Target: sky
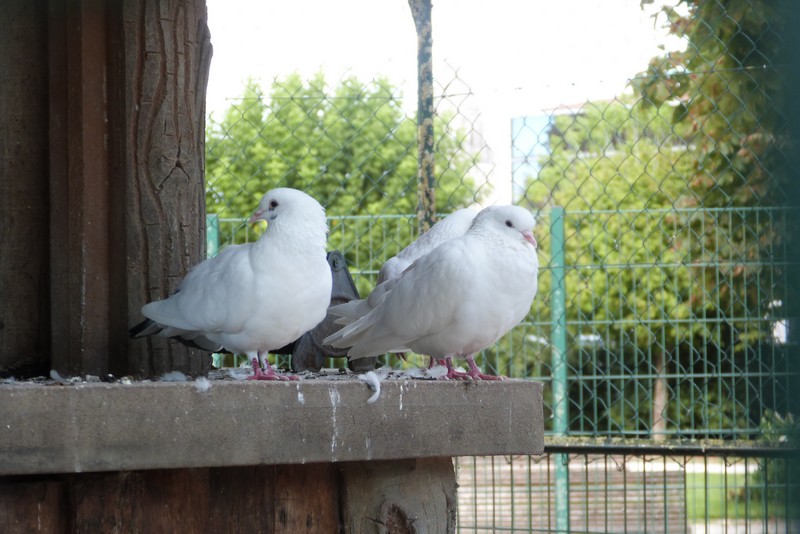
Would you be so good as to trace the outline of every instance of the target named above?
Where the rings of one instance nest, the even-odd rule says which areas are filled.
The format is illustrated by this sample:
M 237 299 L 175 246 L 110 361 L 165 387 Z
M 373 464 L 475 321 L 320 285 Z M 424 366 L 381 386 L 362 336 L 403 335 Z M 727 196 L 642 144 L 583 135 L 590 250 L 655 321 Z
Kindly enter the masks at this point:
M 538 114 L 561 105 L 572 105 L 595 99 L 609 99 L 624 92 L 628 78 L 645 69 L 651 57 L 664 53 L 660 47 L 677 50 L 681 44 L 666 35 L 663 16 L 656 21 L 651 17 L 664 2 L 655 0 L 642 9 L 638 0 L 434 0 L 432 13 L 434 78 L 450 81 L 455 73 L 473 93 L 465 111 L 476 116 L 476 125 L 492 151 L 491 169 L 497 191 L 491 202 L 506 201 L 510 198 L 510 118 Z M 208 89 L 207 110 L 216 116 L 228 106 L 227 100 L 241 95 L 245 81 L 251 77 L 267 88 L 272 80 L 298 70 L 305 77 L 323 69 L 329 82 L 350 73 L 365 80 L 381 74 L 400 87 L 412 105 L 416 98 L 416 33 L 407 0 L 207 0 L 213 54 Z

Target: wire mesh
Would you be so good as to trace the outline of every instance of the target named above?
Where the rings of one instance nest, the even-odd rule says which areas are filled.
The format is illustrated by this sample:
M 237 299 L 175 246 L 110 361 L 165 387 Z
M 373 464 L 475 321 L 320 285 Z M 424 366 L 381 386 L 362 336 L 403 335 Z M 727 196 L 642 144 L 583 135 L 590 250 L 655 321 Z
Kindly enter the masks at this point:
M 662 454 L 647 455 L 629 454 L 611 450 L 604 453 L 547 454 L 542 456 L 482 457 L 461 458 L 458 465 L 459 501 L 459 532 L 470 533 L 508 532 L 543 532 L 566 531 L 580 533 L 633 532 L 795 532 L 800 524 L 788 508 L 800 489 L 797 478 L 776 476 L 788 465 L 785 458 L 690 456 L 667 451 Z M 560 463 L 567 468 L 568 508 L 565 525 L 559 526 L 555 512 L 556 467 Z
M 780 532 L 798 530 L 798 462 L 789 455 L 749 454 L 754 443 L 767 450 L 796 447 L 797 327 L 796 203 L 789 193 L 798 169 L 789 167 L 791 145 L 783 112 L 786 72 L 779 62 L 786 3 L 702 1 L 663 11 L 669 26 L 688 43 L 686 50 L 655 58 L 622 96 L 560 107 L 512 119 L 510 147 L 488 147 L 475 116 L 472 92 L 455 70 L 436 78 L 435 173 L 437 210 L 442 216 L 464 206 L 485 203 L 501 181 L 511 181 L 512 200 L 536 213 L 541 270 L 538 295 L 527 319 L 476 359 L 486 372 L 545 381 L 545 412 L 548 454 L 541 457 L 459 459 L 459 531 L 684 532 Z M 220 240 L 210 248 L 254 239 L 260 231 L 243 224 L 265 190 L 281 185 L 305 189 L 325 204 L 330 220 L 330 248 L 343 251 L 362 296 L 372 290 L 379 267 L 417 236 L 417 144 L 413 104 L 387 79 L 360 80 L 348 75 L 332 83 L 321 74 L 306 81 L 295 75 L 275 79 L 269 89 L 250 83 L 221 119 L 209 121 L 207 137 L 207 206 Z M 493 151 L 511 151 L 511 177 L 494 174 Z M 681 455 L 673 450 L 688 443 L 708 445 Z M 651 447 L 647 456 L 625 449 L 633 444 Z M 557 452 L 566 443 L 572 452 Z

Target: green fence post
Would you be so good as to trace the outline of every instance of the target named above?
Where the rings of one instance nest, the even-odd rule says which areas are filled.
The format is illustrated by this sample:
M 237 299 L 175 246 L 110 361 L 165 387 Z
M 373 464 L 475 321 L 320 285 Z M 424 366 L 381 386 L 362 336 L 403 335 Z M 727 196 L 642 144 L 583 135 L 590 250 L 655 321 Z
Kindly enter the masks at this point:
M 206 254 L 207 258 L 215 256 L 219 250 L 219 218 L 217 214 L 206 214 L 206 243 L 207 247 Z M 213 353 L 212 356 L 212 367 L 219 368 L 223 366 L 223 362 L 224 354 Z
M 206 233 L 207 257 L 211 257 L 216 255 L 219 249 L 219 218 L 217 214 L 208 214 L 206 217 Z
M 551 271 L 552 275 L 551 314 L 552 327 L 551 336 L 551 384 L 553 400 L 553 431 L 555 436 L 566 436 L 568 428 L 567 393 L 566 337 L 566 310 L 564 240 L 564 207 L 553 207 L 551 214 Z M 567 454 L 555 454 L 555 506 L 556 528 L 558 532 L 567 532 L 569 528 L 569 487 Z

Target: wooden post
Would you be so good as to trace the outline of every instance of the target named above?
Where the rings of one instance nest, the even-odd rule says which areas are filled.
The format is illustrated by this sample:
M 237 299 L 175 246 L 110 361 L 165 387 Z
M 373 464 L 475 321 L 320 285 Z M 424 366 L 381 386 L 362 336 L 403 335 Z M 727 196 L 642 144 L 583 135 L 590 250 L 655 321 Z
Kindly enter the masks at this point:
M 211 366 L 208 355 L 159 338 L 129 342 L 126 330 L 141 319 L 140 308 L 145 302 L 170 295 L 191 267 L 203 260 L 205 254 L 204 149 L 205 92 L 211 53 L 204 0 L 177 0 L 106 2 L 102 0 L 51 1 L 47 15 L 49 40 L 49 195 L 50 215 L 49 328 L 53 354 L 48 366 L 68 375 L 113 373 L 149 377 L 171 370 L 199 375 Z
M 68 3 L 54 0 L 49 3 L 50 127 L 50 271 L 52 367 L 65 375 L 106 373 L 109 335 L 108 321 L 110 301 L 109 288 L 109 191 L 105 81 L 106 62 L 104 1 L 86 0 Z
M 360 462 L 342 465 L 342 486 L 344 494 L 342 498 L 344 532 L 376 532 L 398 534 L 412 534 L 418 532 L 455 533 L 457 507 L 456 490 L 457 486 L 452 458 L 427 458 L 385 462 Z
M 191 267 L 205 258 L 204 140 L 206 87 L 211 54 L 205 0 L 130 0 L 109 3 L 109 63 L 109 98 L 111 193 L 111 255 L 113 259 L 111 289 L 114 304 L 109 321 L 112 332 L 110 369 L 118 373 L 131 373 L 137 376 L 152 376 L 176 369 L 194 375 L 202 373 L 210 367 L 210 355 L 156 337 L 128 342 L 126 329 L 141 318 L 140 307 L 148 301 L 168 297 Z
M 431 15 L 432 7 L 431 0 L 408 0 L 414 21 L 417 34 L 418 52 L 418 202 L 417 214 L 419 233 L 425 233 L 435 222 L 435 187 L 434 164 L 434 113 L 432 59 L 432 28 Z
M 0 72 L 4 73 L 0 93 L 0 221 L 0 353 L 0 376 L 40 374 L 48 368 L 50 348 L 49 324 L 48 217 L 48 179 L 47 150 L 48 144 L 47 103 L 48 78 L 47 65 L 47 8 L 45 3 L 20 1 L 3 1 L 0 22 Z

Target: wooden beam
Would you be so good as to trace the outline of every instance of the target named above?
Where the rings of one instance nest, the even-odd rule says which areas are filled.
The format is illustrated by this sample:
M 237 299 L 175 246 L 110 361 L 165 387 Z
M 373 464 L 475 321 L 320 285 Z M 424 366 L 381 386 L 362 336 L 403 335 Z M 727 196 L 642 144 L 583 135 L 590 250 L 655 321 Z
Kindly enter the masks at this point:
M 433 532 L 447 534 L 455 532 L 457 507 L 456 490 L 457 486 L 452 457 L 442 457 L 378 462 L 358 462 L 343 464 L 342 469 L 342 516 L 345 532 L 385 532 L 402 534 L 420 532 Z
M 38 375 L 49 368 L 50 348 L 49 324 L 48 175 L 47 155 L 48 139 L 47 9 L 45 3 L 20 0 L 0 1 L 0 72 L 4 73 L 0 87 L 0 252 L 0 376 Z
M 107 372 L 109 300 L 108 284 L 109 272 L 108 152 L 107 145 L 105 25 L 104 2 L 100 0 L 66 2 L 52 0 L 49 8 L 50 59 L 50 260 L 52 368 L 66 374 L 99 374 Z
M 451 457 L 429 459 L 294 465 L 180 469 L 90 473 L 33 477 L 0 477 L 0 531 L 5 532 L 32 532 L 60 534 L 68 532 L 180 532 L 190 534 L 214 534 L 222 532 L 260 533 L 331 532 L 389 532 L 399 534 L 418 532 L 453 533 L 455 528 L 456 510 L 456 479 Z
M 215 379 L 207 390 L 193 382 L 113 384 L 88 383 L 71 386 L 48 386 L 37 384 L 0 384 L 0 475 L 178 468 L 321 463 L 452 456 L 542 453 L 544 446 L 542 384 L 528 381 L 477 382 L 414 380 L 389 380 L 382 383 L 380 397 L 370 405 L 367 401 L 373 393 L 362 380 L 323 378 L 289 383 Z
M 5 533 L 34 532 L 48 534 L 67 534 L 68 530 L 64 515 L 67 504 L 66 497 L 65 485 L 61 477 L 38 477 L 31 479 L 16 477 L 0 478 L 0 531 Z

